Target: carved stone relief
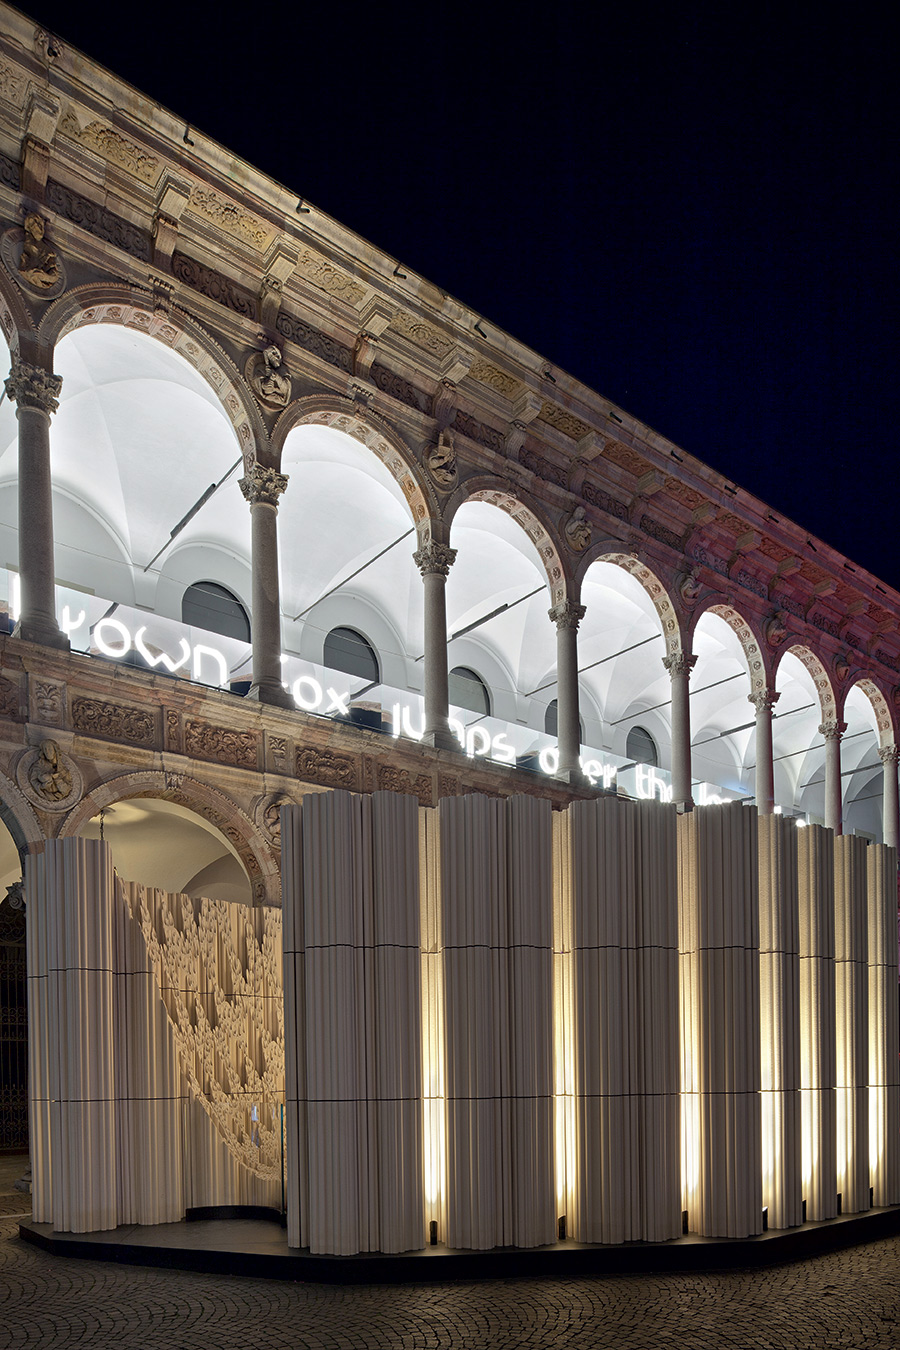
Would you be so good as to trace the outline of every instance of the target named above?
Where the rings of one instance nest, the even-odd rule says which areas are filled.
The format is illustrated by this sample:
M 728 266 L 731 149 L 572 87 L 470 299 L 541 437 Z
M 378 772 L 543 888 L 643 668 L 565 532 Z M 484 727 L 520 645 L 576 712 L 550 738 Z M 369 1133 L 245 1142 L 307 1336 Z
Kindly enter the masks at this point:
M 354 790 L 357 786 L 357 762 L 350 757 L 337 754 L 329 750 L 320 750 L 310 747 L 298 748 L 296 756 L 296 772 L 298 778 L 328 786 Z
M 31 699 L 31 720 L 41 725 L 52 726 L 62 726 L 63 719 L 65 687 L 58 682 L 37 680 L 30 685 Z
M 266 408 L 281 410 L 291 401 L 291 381 L 286 372 L 281 352 L 274 343 L 269 345 L 261 352 L 256 352 L 250 355 L 245 364 L 245 377 L 259 400 Z
M 586 518 L 584 506 L 578 506 L 567 518 L 564 525 L 564 536 L 569 547 L 575 552 L 582 552 L 589 548 L 592 540 L 592 531 L 590 523 Z
M 66 811 L 81 798 L 83 790 L 82 777 L 74 761 L 64 754 L 56 741 L 46 738 L 41 744 L 26 751 L 16 764 L 16 781 L 27 798 L 36 806 L 44 810 L 54 812 Z
M 457 457 L 451 434 L 445 430 L 441 432 L 437 444 L 428 448 L 425 453 L 425 462 L 431 477 L 440 490 L 448 491 L 457 485 L 458 477 Z
M 285 793 L 276 793 L 259 799 L 254 812 L 254 817 L 257 825 L 263 835 L 274 848 L 279 849 L 281 845 L 281 820 L 280 813 L 282 805 L 292 805 L 295 801 Z
M 241 732 L 200 722 L 190 721 L 185 724 L 184 743 L 185 754 L 245 768 L 256 769 L 258 765 L 258 735 L 250 731 Z
M 98 120 L 91 121 L 82 127 L 74 109 L 70 107 L 59 124 L 59 132 L 97 154 L 107 162 L 126 171 L 146 183 L 156 185 L 162 171 L 162 165 L 159 158 L 146 153 L 112 127 Z
M 42 217 L 35 211 L 26 216 L 21 230 L 12 229 L 5 232 L 0 243 L 0 253 L 6 266 L 23 290 L 35 296 L 49 300 L 61 294 L 66 285 L 65 269 L 57 254 L 45 237 L 46 226 Z
M 380 789 L 410 795 L 416 796 L 422 806 L 431 806 L 433 802 L 433 789 L 431 776 L 424 774 L 414 776 L 407 770 L 400 769 L 392 765 L 380 764 L 378 768 L 378 785 Z
M 72 724 L 75 729 L 88 735 L 116 740 L 125 740 L 137 744 L 152 745 L 156 738 L 155 716 L 148 710 L 120 705 L 110 702 L 77 696 L 72 703 Z

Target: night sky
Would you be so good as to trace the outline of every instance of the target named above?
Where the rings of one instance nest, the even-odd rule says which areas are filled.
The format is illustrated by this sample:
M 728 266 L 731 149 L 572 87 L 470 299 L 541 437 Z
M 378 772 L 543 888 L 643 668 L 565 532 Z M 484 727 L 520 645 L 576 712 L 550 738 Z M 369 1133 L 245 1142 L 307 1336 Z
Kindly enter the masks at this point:
M 48 2 L 32 12 L 61 39 L 79 48 L 476 311 L 484 328 L 507 331 L 899 589 L 894 481 L 898 289 L 898 184 L 894 41 L 871 6 L 741 5 L 517 6 L 309 6 L 234 6 L 232 22 L 223 6 L 159 1 L 101 20 L 95 7 Z

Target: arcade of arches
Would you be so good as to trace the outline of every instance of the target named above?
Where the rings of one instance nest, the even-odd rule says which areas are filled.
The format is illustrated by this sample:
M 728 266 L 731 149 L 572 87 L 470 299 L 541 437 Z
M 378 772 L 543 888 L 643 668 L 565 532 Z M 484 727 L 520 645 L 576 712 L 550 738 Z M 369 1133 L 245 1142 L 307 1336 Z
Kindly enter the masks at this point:
M 82 652 L 304 711 L 590 787 L 701 804 L 738 797 L 797 818 L 896 842 L 892 808 L 882 822 L 883 782 L 897 779 L 892 714 L 877 681 L 863 676 L 841 689 L 808 643 L 768 645 L 758 625 L 713 593 L 688 613 L 676 614 L 676 582 L 608 549 L 565 582 L 562 602 L 519 502 L 481 491 L 455 497 L 450 508 L 416 521 L 408 452 L 389 448 L 361 416 L 295 422 L 271 449 L 271 466 L 244 457 L 232 421 L 207 380 L 185 357 L 150 334 L 109 322 L 79 326 L 58 341 L 49 378 L 17 361 L 0 414 L 0 529 L 4 541 L 7 624 L 19 634 Z

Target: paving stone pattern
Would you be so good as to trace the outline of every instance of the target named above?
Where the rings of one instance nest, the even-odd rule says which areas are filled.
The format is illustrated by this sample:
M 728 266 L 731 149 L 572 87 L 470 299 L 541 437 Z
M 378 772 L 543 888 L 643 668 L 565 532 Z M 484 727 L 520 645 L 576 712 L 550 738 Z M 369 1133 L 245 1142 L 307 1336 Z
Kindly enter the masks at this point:
M 900 1237 L 765 1270 L 707 1274 L 644 1275 L 539 1281 L 531 1279 L 421 1285 L 337 1287 L 188 1273 L 55 1257 L 19 1240 L 14 1219 L 0 1219 L 0 1349 L 27 1347 L 55 1350 L 89 1346 L 125 1350 L 377 1350 L 436 1350 L 443 1347 L 501 1350 L 518 1346 L 573 1350 L 675 1347 L 699 1350 L 729 1348 L 900 1350 Z

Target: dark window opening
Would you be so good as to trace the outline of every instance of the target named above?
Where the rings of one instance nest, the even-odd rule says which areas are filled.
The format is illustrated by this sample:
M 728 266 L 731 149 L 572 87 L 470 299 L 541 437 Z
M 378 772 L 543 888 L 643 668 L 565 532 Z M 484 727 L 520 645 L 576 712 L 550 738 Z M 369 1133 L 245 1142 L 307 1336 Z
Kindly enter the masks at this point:
M 328 668 L 354 676 L 374 684 L 380 683 L 380 675 L 378 658 L 374 649 L 367 639 L 353 629 L 341 627 L 332 630 L 325 638 L 323 657 L 323 664 Z
M 449 704 L 482 715 L 490 715 L 491 709 L 490 696 L 486 685 L 479 675 L 469 668 L 458 666 L 450 670 L 448 680 Z
M 655 767 L 659 766 L 658 752 L 656 744 L 650 733 L 640 726 L 636 726 L 629 731 L 626 744 L 626 755 L 627 759 L 636 763 L 646 764 Z
M 248 642 L 252 639 L 249 617 L 239 600 L 223 586 L 207 581 L 192 584 L 185 592 L 182 601 L 182 622 L 205 631 Z

